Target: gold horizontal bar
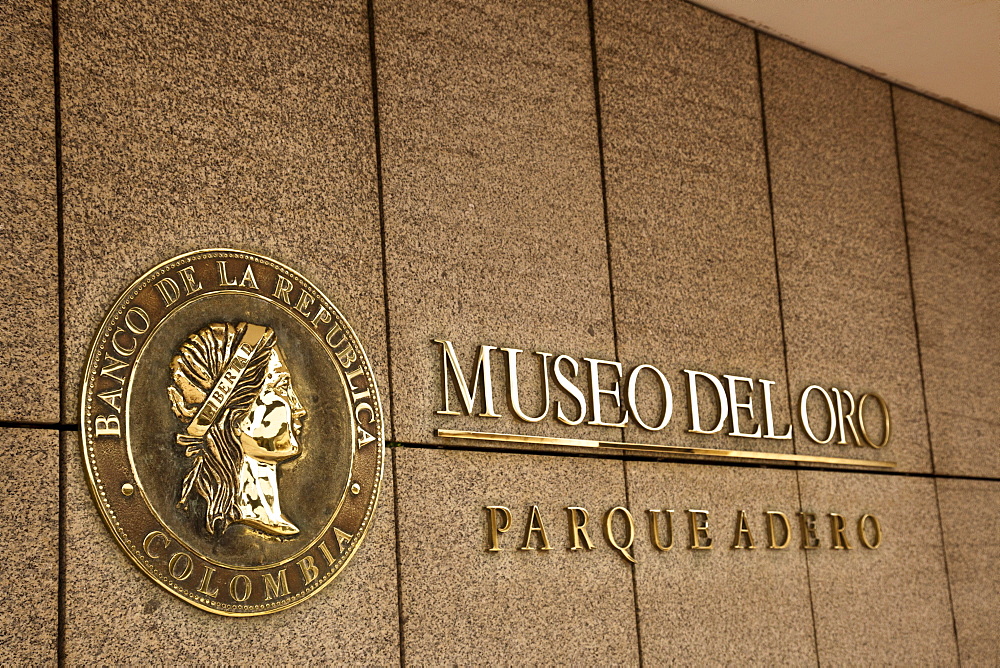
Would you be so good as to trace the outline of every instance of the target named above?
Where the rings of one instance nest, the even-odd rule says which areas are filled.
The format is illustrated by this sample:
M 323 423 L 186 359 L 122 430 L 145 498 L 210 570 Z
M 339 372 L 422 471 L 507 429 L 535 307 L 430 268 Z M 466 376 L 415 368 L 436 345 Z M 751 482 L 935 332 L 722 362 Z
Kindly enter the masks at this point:
M 438 429 L 436 433 L 438 437 L 462 439 L 573 447 L 616 449 L 716 458 L 739 458 L 781 462 L 794 462 L 857 466 L 875 468 L 895 468 L 896 462 L 779 453 L 701 448 L 678 446 L 619 442 L 484 432 Z

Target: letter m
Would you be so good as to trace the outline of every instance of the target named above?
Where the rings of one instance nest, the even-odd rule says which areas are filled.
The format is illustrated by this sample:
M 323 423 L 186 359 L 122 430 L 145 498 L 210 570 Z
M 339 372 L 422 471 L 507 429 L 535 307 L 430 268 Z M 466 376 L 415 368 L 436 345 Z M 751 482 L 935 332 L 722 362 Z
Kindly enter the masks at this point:
M 473 413 L 476 396 L 479 391 L 481 380 L 484 411 L 478 415 L 485 417 L 501 417 L 494 412 L 493 395 L 490 366 L 490 353 L 496 346 L 480 345 L 471 391 L 456 356 L 452 343 L 445 340 L 434 340 L 434 342 L 442 345 L 442 384 L 444 409 L 435 412 L 444 415 L 460 415 L 459 411 L 450 409 L 450 379 L 454 379 L 461 400 L 467 415 Z
M 276 597 L 286 596 L 290 593 L 288 587 L 285 568 L 277 573 L 277 580 L 269 573 L 263 573 L 263 579 L 265 586 L 265 600 L 271 600 Z

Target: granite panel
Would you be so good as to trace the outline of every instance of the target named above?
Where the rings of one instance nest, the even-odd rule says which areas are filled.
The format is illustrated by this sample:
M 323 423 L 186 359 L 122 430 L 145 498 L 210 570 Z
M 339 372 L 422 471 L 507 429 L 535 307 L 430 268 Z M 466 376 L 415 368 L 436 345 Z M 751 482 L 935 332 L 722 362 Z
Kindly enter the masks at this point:
M 816 663 L 806 558 L 796 543 L 785 549 L 768 549 L 767 511 L 778 511 L 794 522 L 799 508 L 796 471 L 786 470 L 693 465 L 630 461 L 627 465 L 629 502 L 638 522 L 636 588 L 643 662 L 648 665 L 700 663 L 707 658 L 713 663 L 731 665 L 748 661 L 768 665 L 811 665 Z M 649 510 L 672 510 L 673 545 L 669 551 L 657 550 L 651 539 Z M 711 550 L 692 549 L 688 509 L 707 510 L 708 533 L 713 542 Z M 740 511 L 745 511 L 754 549 L 743 535 L 740 548 L 734 548 Z M 659 526 L 661 545 L 669 544 L 662 512 Z M 774 524 L 779 545 L 782 538 L 780 524 Z
M 914 292 L 935 472 L 944 474 L 1000 477 L 1000 450 L 996 445 L 1000 427 L 995 408 L 1000 400 L 1000 388 L 993 379 L 1000 373 L 1000 308 L 1000 188 L 996 187 L 1000 170 L 1000 124 L 966 113 L 936 101 L 896 88 L 894 94 L 902 188 L 910 249 Z
M 217 665 L 304 664 L 308 663 L 386 665 L 399 663 L 397 586 L 392 512 L 393 482 L 391 467 L 386 467 L 380 499 L 370 532 L 347 567 L 336 580 L 313 597 L 285 611 L 257 617 L 233 618 L 207 613 L 169 594 L 140 571 L 118 546 L 101 519 L 87 486 L 77 433 L 65 435 L 62 445 L 67 467 L 64 513 L 66 530 L 65 595 L 65 661 L 67 665 L 122 665 L 143 663 Z
M 626 429 L 627 440 L 692 446 L 791 452 L 791 441 L 728 438 L 729 427 L 713 435 L 689 433 L 692 425 L 685 369 L 708 372 L 720 378 L 724 374 L 774 381 L 772 400 L 777 433 L 789 420 L 772 232 L 769 208 L 754 36 L 753 30 L 682 1 L 650 2 L 638 0 L 611 2 L 600 0 L 594 6 L 615 307 L 619 356 L 628 367 L 649 362 L 666 374 L 673 391 L 673 418 L 664 430 L 654 433 L 632 425 Z M 699 389 L 703 425 L 715 424 L 717 413 L 708 385 Z M 756 419 L 760 420 L 762 385 L 755 384 Z M 658 406 L 650 403 L 646 409 L 657 416 Z
M 956 479 L 936 479 L 937 489 L 960 659 L 964 665 L 1000 665 L 1000 532 L 1000 520 L 996 511 L 1000 506 L 1000 482 Z
M 621 430 L 557 423 L 553 406 L 538 424 L 517 420 L 507 400 L 506 367 L 502 351 L 491 353 L 497 418 L 435 415 L 442 407 L 442 352 L 435 339 L 452 341 L 465 375 L 471 377 L 479 345 L 519 348 L 519 397 L 525 413 L 534 417 L 545 410 L 538 352 L 615 360 L 587 10 L 585 0 L 457 2 L 431 0 L 413 5 L 379 1 L 375 5 L 389 299 L 396 440 L 419 443 L 448 443 L 434 436 L 437 428 L 620 440 Z M 553 383 L 551 400 L 570 401 Z M 575 416 L 575 403 L 566 409 Z
M 143 272 L 176 254 L 201 248 L 234 248 L 263 253 L 300 271 L 337 304 L 361 337 L 383 388 L 387 387 L 383 294 L 367 17 L 364 2 L 170 2 L 165 0 L 97 2 L 70 0 L 60 3 L 65 197 L 67 419 L 74 419 L 81 371 L 91 336 L 118 295 Z
M 626 502 L 621 460 L 435 449 L 397 448 L 398 516 L 404 655 L 406 664 L 557 664 L 638 665 L 639 656 L 630 564 L 607 544 L 600 528 L 605 512 Z M 587 525 L 595 549 L 571 551 L 567 506 L 585 507 L 590 515 Z M 511 510 L 511 530 L 498 536 L 499 552 L 489 552 L 488 506 L 505 506 Z M 543 550 L 538 532 L 531 534 L 533 550 L 522 550 L 532 505 L 537 505 L 551 550 Z
M 933 479 L 905 476 L 809 471 L 799 472 L 803 513 L 816 513 L 820 546 L 807 552 L 820 665 L 956 665 L 958 660 L 937 504 Z M 858 521 L 867 513 L 877 516 L 883 535 L 881 545 L 872 550 L 863 545 L 857 530 Z M 832 523 L 824 514 L 835 511 L 843 514 L 849 550 L 832 549 Z M 865 522 L 869 542 L 877 545 L 871 520 Z
M 56 423 L 59 419 L 59 331 L 55 147 L 55 126 L 51 3 L 37 0 L 11 0 L 0 8 L 0 78 L 4 83 L 0 97 L 0 180 L 4 185 L 0 200 L 0 291 L 4 296 L 0 311 L 0 420 Z
M 57 625 L 59 562 L 59 437 L 55 430 L 35 429 L 0 429 L 0 448 L 4 452 L 6 473 L 0 479 L 0 493 L 5 500 L 0 509 L 0 576 L 6 584 L 4 605 L 0 617 L 0 665 L 55 665 L 57 660 Z
M 927 472 L 931 469 L 899 191 L 889 86 L 884 82 L 779 40 L 762 35 L 760 53 L 773 198 L 774 219 L 785 328 L 790 388 L 796 408 L 795 447 L 802 454 L 896 461 L 899 470 Z M 874 392 L 886 400 L 892 420 L 892 438 L 882 450 L 855 441 L 848 428 L 826 445 L 809 439 L 799 417 L 798 404 L 804 389 L 813 385 L 849 391 L 858 403 L 864 393 Z M 827 435 L 828 413 L 823 405 L 811 409 L 814 433 L 821 439 Z M 870 400 L 865 402 L 867 425 L 878 424 L 879 411 Z M 850 400 L 843 398 L 844 412 L 850 414 Z M 882 441 L 873 429 L 872 441 Z

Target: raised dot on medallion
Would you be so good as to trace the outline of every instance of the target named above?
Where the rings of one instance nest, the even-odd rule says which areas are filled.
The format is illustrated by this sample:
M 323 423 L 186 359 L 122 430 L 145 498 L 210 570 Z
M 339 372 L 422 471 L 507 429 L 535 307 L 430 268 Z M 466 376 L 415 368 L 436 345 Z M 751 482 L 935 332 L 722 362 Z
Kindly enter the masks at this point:
M 351 487 L 351 494 L 356 495 L 360 493 L 361 488 L 359 484 L 355 482 Z
M 130 483 L 124 483 L 121 489 L 123 496 L 131 496 L 134 492 L 134 486 Z

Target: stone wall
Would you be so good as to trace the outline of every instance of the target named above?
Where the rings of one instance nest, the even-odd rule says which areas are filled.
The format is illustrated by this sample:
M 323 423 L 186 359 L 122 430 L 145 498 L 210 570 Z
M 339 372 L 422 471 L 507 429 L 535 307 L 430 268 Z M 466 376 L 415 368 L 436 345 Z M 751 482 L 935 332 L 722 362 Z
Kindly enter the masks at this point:
M 0 662 L 11 663 L 263 662 L 410 663 L 727 662 L 997 664 L 1000 621 L 1000 385 L 1000 125 L 916 94 L 678 0 L 466 2 L 107 2 L 15 0 L 1 10 L 0 172 L 7 187 L 0 199 L 0 444 L 9 456 L 4 483 L 0 571 L 10 588 L 0 624 Z M 375 526 L 350 567 L 321 594 L 284 613 L 246 619 L 215 617 L 173 598 L 144 577 L 117 547 L 90 499 L 80 453 L 77 415 L 81 372 L 91 336 L 117 295 L 146 269 L 181 252 L 210 247 L 240 248 L 269 255 L 310 277 L 353 322 L 375 367 L 390 425 L 391 456 Z M 894 437 L 886 451 L 846 455 L 803 439 L 739 445 L 776 452 L 894 459 L 892 472 L 844 471 L 833 467 L 662 461 L 650 455 L 441 440 L 434 429 L 477 429 L 478 418 L 440 417 L 440 360 L 432 339 L 453 340 L 464 360 L 481 343 L 639 363 L 774 379 L 777 420 L 792 422 L 795 397 L 812 382 L 879 390 L 893 410 Z M 732 550 L 727 527 L 712 553 L 688 549 L 684 509 L 719 508 L 726 527 L 736 511 L 877 512 L 887 533 L 879 550 Z M 665 430 L 517 422 L 508 415 L 490 423 L 490 431 L 720 448 L 732 448 L 731 438 Z M 638 520 L 634 565 L 602 540 L 599 515 L 616 506 L 630 507 Z M 484 505 L 510 506 L 516 527 L 505 551 L 487 553 Z M 645 509 L 674 508 L 678 546 L 664 553 L 651 546 Z M 595 550 L 567 550 L 566 506 L 590 509 Z M 552 551 L 514 549 L 533 504 L 549 522 Z

